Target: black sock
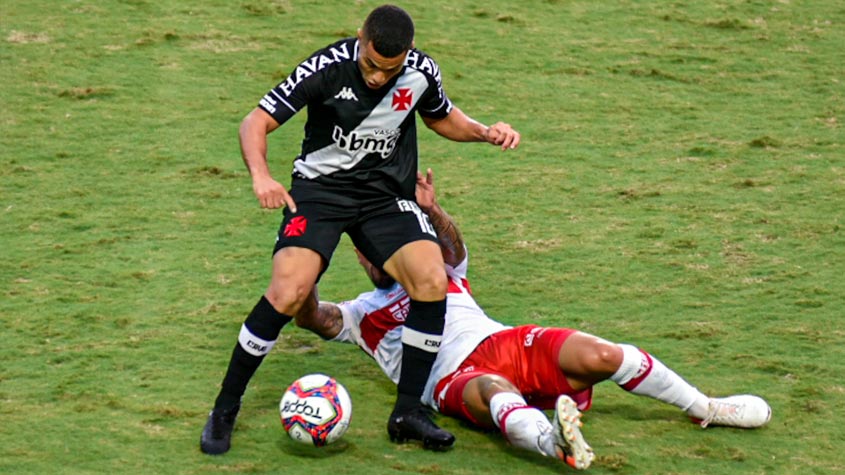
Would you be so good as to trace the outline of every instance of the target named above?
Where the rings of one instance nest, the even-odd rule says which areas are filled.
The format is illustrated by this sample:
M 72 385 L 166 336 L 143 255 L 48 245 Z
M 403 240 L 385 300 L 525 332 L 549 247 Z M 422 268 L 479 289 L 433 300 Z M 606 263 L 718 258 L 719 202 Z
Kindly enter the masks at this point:
M 445 322 L 446 299 L 434 302 L 423 302 L 411 300 L 409 313 L 404 324 L 403 335 L 403 354 L 400 378 L 398 385 L 398 395 L 394 412 L 404 412 L 421 404 L 420 400 L 433 364 L 436 359 Z
M 226 374 L 223 380 L 220 392 L 215 402 L 214 409 L 228 409 L 240 403 L 241 398 L 249 381 L 273 345 L 284 325 L 293 320 L 290 316 L 277 312 L 263 295 L 245 321 L 231 357 Z M 256 342 L 255 337 L 261 340 Z

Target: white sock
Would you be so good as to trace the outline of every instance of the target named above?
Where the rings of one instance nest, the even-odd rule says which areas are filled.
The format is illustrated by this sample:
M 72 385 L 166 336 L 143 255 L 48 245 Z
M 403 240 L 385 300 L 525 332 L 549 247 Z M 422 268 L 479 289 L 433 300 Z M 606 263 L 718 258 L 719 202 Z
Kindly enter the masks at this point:
M 554 444 L 553 427 L 544 413 L 538 409 L 529 406 L 521 395 L 509 392 L 502 392 L 493 396 L 490 401 L 490 411 L 494 422 L 508 441 L 514 446 L 539 453 L 546 456 L 557 457 Z
M 628 344 L 620 344 L 624 354 L 623 361 L 619 369 L 609 378 L 625 390 L 635 394 L 648 396 L 676 406 L 687 412 L 691 416 L 697 418 L 704 418 L 707 414 L 709 398 L 670 369 L 657 359 L 648 353 Z

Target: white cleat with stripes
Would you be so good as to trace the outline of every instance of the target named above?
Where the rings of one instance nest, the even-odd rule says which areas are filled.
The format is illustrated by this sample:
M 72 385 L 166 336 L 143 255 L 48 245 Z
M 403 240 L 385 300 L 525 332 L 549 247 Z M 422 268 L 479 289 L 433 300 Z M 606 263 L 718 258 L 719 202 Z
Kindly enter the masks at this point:
M 555 409 L 555 414 L 553 422 L 556 448 L 558 457 L 572 467 L 578 470 L 583 470 L 588 468 L 595 457 L 592 449 L 585 440 L 580 430 L 582 423 L 580 419 L 581 415 L 576 404 L 569 396 L 562 395 L 557 398 Z
M 772 411 L 767 402 L 758 396 L 750 395 L 736 395 L 723 398 L 710 398 L 708 414 L 699 424 L 704 428 L 711 426 L 721 426 L 743 428 L 755 428 L 762 427 L 770 421 Z

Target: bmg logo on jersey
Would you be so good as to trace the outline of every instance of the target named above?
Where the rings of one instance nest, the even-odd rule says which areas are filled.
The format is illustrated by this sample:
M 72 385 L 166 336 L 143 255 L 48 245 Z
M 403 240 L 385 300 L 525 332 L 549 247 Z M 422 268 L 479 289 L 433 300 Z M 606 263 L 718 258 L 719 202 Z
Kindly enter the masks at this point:
M 379 153 L 383 159 L 389 157 L 397 144 L 400 133 L 400 129 L 377 129 L 373 135 L 367 135 L 359 134 L 355 130 L 346 135 L 341 127 L 335 125 L 333 130 L 332 137 L 337 147 L 352 154 L 362 151 L 366 153 Z

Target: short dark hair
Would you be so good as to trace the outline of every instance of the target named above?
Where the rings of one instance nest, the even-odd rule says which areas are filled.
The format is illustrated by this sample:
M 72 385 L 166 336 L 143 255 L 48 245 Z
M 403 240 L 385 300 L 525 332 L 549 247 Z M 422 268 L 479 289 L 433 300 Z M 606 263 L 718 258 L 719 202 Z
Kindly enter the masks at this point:
M 410 49 L 413 43 L 414 33 L 414 26 L 413 21 L 408 13 L 400 7 L 393 5 L 382 5 L 371 12 L 366 19 L 363 26 L 363 36 L 366 41 L 371 41 L 376 52 L 387 58 L 393 58 Z

